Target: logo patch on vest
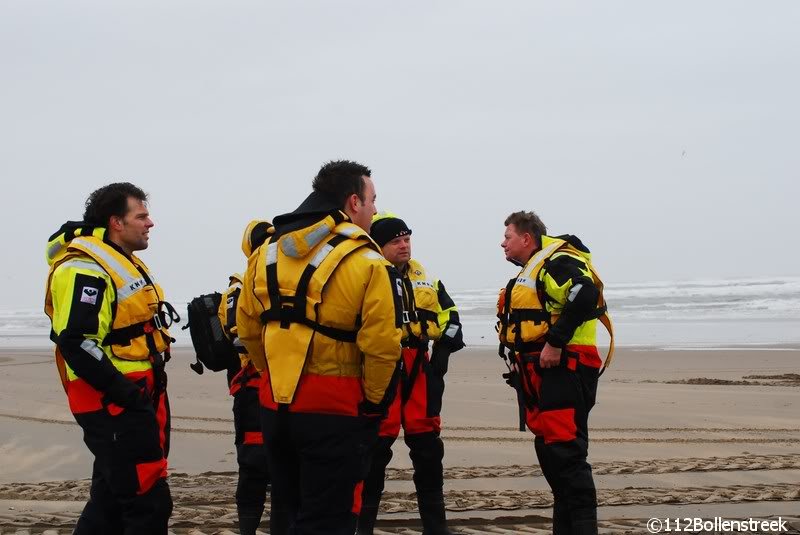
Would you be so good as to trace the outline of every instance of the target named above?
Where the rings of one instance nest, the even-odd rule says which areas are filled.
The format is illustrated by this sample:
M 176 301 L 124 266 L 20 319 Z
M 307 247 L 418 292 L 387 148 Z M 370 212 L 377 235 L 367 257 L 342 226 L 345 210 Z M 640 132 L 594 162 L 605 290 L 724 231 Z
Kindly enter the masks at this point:
M 395 279 L 395 283 L 397 295 L 401 297 L 403 296 L 403 284 L 401 280 L 399 279 Z
M 87 304 L 95 305 L 97 301 L 97 297 L 99 293 L 98 289 L 93 287 L 88 286 L 84 286 L 81 293 L 80 301 Z
M 229 296 L 226 301 L 226 308 L 229 309 L 233 308 L 234 303 L 234 299 L 233 296 Z

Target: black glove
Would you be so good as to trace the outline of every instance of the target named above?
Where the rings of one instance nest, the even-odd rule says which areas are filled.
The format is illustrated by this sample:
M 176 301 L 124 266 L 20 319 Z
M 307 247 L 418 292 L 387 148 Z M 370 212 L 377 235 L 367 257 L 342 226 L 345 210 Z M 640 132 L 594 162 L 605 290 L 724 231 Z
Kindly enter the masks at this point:
M 154 410 L 152 399 L 148 396 L 144 387 L 127 379 L 121 374 L 116 374 L 105 391 L 105 397 L 108 401 L 126 409 L 149 409 Z
M 359 415 L 371 419 L 378 421 L 386 417 L 388 410 L 388 404 L 383 403 L 377 404 L 371 402 L 365 399 L 358 406 Z
M 452 352 L 450 348 L 442 344 L 434 344 L 430 361 L 430 365 L 443 376 L 448 372 L 449 358 Z
M 517 389 L 519 382 L 519 374 L 515 371 L 509 371 L 502 374 L 502 376 L 507 384 L 513 388 Z

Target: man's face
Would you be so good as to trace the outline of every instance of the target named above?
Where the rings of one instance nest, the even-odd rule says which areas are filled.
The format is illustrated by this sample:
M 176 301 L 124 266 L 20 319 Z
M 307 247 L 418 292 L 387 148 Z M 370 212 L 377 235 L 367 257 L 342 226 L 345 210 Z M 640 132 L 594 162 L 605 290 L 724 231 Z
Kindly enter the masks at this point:
M 128 211 L 124 217 L 111 216 L 111 225 L 115 232 L 116 243 L 124 250 L 129 253 L 136 251 L 143 250 L 148 247 L 149 231 L 154 225 L 153 221 L 150 218 L 148 210 L 145 204 L 140 200 L 129 196 L 127 200 L 128 206 Z
M 383 256 L 391 263 L 396 266 L 401 266 L 407 263 L 411 257 L 411 237 L 407 235 L 397 237 L 386 243 L 382 248 Z
M 520 234 L 517 230 L 514 224 L 509 224 L 506 228 L 501 246 L 504 250 L 506 259 L 510 261 L 515 261 L 523 263 L 527 262 L 532 251 L 533 240 L 529 234 L 525 233 Z
M 375 206 L 376 195 L 374 185 L 370 177 L 362 176 L 364 183 L 363 201 L 359 198 L 355 201 L 354 206 L 351 206 L 351 218 L 353 222 L 367 232 L 370 230 L 373 216 L 377 213 Z

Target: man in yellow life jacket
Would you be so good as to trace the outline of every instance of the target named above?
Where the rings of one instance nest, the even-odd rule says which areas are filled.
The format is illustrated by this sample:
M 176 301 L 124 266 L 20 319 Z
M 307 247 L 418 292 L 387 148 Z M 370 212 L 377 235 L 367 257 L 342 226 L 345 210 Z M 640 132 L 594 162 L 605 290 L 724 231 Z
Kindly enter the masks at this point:
M 131 183 L 114 183 L 98 189 L 89 196 L 82 222 L 67 222 L 50 238 L 45 255 L 50 265 L 44 308 L 51 321 L 56 362 L 72 413 L 84 432 L 84 441 L 95 458 L 89 499 L 77 523 L 75 534 L 166 534 L 173 503 L 166 479 L 170 427 L 164 363 L 169 357 L 170 336 L 167 327 L 178 318 L 152 274 L 134 252 L 147 248 L 152 221 L 146 204 L 147 195 Z
M 503 358 L 507 347 L 511 352 L 511 371 L 503 376 L 515 387 L 524 403 L 527 427 L 535 434 L 535 448 L 542 471 L 554 494 L 553 534 L 584 535 L 597 534 L 596 493 L 590 466 L 587 462 L 589 412 L 594 405 L 601 362 L 596 343 L 596 326 L 598 318 L 612 332 L 602 295 L 602 284 L 592 265 L 588 249 L 574 236 L 546 236 L 546 227 L 534 212 L 514 212 L 505 221 L 506 229 L 502 245 L 507 260 L 522 267 L 520 274 L 509 282 L 498 300 L 499 333 Z M 613 338 L 609 358 L 613 352 Z
M 238 301 L 242 286 L 242 275 L 232 274 L 228 288 L 222 294 L 218 315 L 225 335 L 232 343 L 239 355 L 238 362 L 232 362 L 227 371 L 229 390 L 232 397 L 236 448 L 239 471 L 235 497 L 239 524 L 239 532 L 243 535 L 255 535 L 261 521 L 270 480 L 259 416 L 259 388 L 261 377 L 251 360 L 239 338 L 236 317 Z M 245 230 L 242 242 L 242 251 L 247 259 L 252 254 L 253 250 L 260 246 L 273 231 L 272 225 L 267 221 L 253 220 Z M 270 533 L 283 533 L 287 527 L 279 523 L 280 515 L 275 514 L 278 507 L 273 506 L 270 518 Z
M 382 213 L 374 217 L 370 234 L 382 250 L 384 257 L 396 267 L 401 274 L 404 288 L 404 314 L 402 359 L 398 363 L 399 380 L 397 392 L 386 419 L 382 421 L 369 475 L 365 481 L 358 531 L 359 535 L 372 535 L 384 484 L 385 470 L 392 457 L 392 445 L 398 436 L 401 425 L 414 469 L 414 480 L 424 535 L 445 535 L 450 533 L 446 525 L 443 491 L 443 443 L 440 437 L 441 425 L 440 414 L 444 389 L 444 379 L 450 354 L 464 347 L 462 330 L 457 309 L 441 281 L 430 276 L 420 262 L 411 257 L 411 231 L 403 220 L 389 213 Z M 433 343 L 431 354 L 428 346 Z
M 395 389 L 391 383 L 400 351 L 402 316 L 402 281 L 367 233 L 375 210 L 375 190 L 369 168 L 351 161 L 334 161 L 323 166 L 312 182 L 313 191 L 294 212 L 274 218 L 275 233 L 250 256 L 237 309 L 238 334 L 256 368 L 262 373 L 260 395 L 262 431 L 272 483 L 272 497 L 284 503 L 293 534 L 353 535 L 361 504 L 361 492 L 369 454 L 377 437 L 378 422 L 386 411 Z

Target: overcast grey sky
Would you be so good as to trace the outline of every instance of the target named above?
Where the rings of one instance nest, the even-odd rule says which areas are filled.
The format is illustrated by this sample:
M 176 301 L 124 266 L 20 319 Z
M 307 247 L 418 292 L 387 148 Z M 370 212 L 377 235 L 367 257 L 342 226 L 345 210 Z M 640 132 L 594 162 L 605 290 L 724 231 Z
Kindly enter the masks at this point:
M 537 1 L 464 1 L 132 2 L 0 0 L 0 171 L 4 194 L 3 309 L 40 307 L 46 270 L 43 250 L 47 237 L 66 220 L 80 218 L 87 193 L 107 182 L 128 179 L 150 192 L 154 227 L 149 249 L 141 254 L 175 301 L 225 286 L 227 273 L 243 269 L 239 241 L 246 221 L 293 210 L 310 190 L 310 181 L 324 160 L 353 158 L 372 167 L 380 208 L 397 212 L 414 229 L 414 254 L 453 289 L 501 286 L 515 271 L 499 249 L 505 215 L 517 209 L 536 209 L 553 234 L 575 233 L 589 245 L 608 284 L 649 280 L 796 275 L 800 259 L 797 246 L 800 88 L 800 1 L 541 2 Z

